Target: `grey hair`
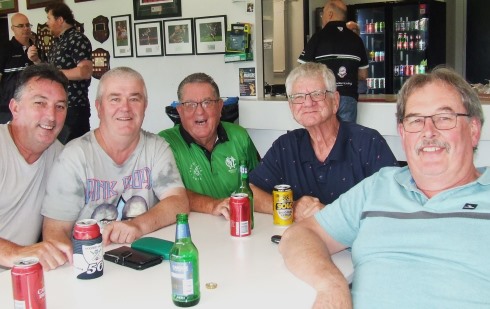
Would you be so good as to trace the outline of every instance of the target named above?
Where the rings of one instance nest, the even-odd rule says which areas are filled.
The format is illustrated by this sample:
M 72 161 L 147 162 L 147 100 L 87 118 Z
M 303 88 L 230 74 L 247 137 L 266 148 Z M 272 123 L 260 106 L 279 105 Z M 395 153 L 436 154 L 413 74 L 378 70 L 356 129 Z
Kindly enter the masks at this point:
M 105 86 L 106 80 L 112 77 L 127 77 L 125 76 L 131 77 L 137 80 L 142 82 L 144 91 L 143 93 L 145 102 L 148 102 L 148 98 L 146 86 L 143 78 L 141 74 L 135 70 L 131 68 L 127 67 L 116 67 L 103 74 L 98 85 L 96 95 L 96 100 L 101 101 L 103 94 L 105 90 Z
M 428 84 L 436 82 L 441 82 L 451 87 L 461 95 L 463 105 L 470 117 L 478 119 L 483 126 L 484 120 L 484 116 L 480 100 L 477 94 L 465 80 L 457 73 L 452 69 L 442 66 L 438 66 L 429 73 L 427 74 L 417 74 L 408 79 L 402 87 L 397 96 L 397 110 L 396 115 L 398 123 L 402 123 L 406 110 L 407 99 L 412 95 L 414 91 L 423 87 Z
M 333 73 L 325 64 L 312 62 L 307 62 L 302 64 L 291 71 L 286 80 L 285 87 L 286 85 L 286 91 L 288 95 L 291 95 L 292 88 L 294 83 L 300 78 L 309 77 L 320 77 L 323 79 L 326 89 L 327 90 L 332 92 L 336 91 L 336 82 L 335 77 Z
M 182 101 L 183 95 L 183 89 L 185 85 L 193 83 L 205 83 L 211 85 L 213 89 L 214 93 L 214 94 L 218 99 L 220 96 L 220 94 L 218 86 L 212 77 L 204 73 L 194 73 L 190 75 L 189 75 L 183 79 L 180 83 L 178 87 L 177 94 L 179 101 L 179 102 Z

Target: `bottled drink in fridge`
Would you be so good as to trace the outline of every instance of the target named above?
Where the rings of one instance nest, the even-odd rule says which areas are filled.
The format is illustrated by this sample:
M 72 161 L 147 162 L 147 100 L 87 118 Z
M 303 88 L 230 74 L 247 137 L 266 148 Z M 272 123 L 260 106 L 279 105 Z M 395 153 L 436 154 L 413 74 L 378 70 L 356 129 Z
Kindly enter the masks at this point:
M 188 214 L 182 213 L 177 215 L 175 242 L 170 252 L 170 266 L 172 289 L 172 299 L 175 305 L 181 307 L 189 307 L 198 304 L 200 300 L 199 263 L 198 251 L 191 238 L 190 230 L 188 220 Z
M 247 161 L 243 160 L 239 160 L 240 172 L 240 184 L 239 188 L 233 193 L 245 193 L 248 195 L 250 203 L 250 213 L 251 227 L 253 230 L 254 226 L 254 202 L 253 193 L 251 189 L 249 184 L 248 173 Z

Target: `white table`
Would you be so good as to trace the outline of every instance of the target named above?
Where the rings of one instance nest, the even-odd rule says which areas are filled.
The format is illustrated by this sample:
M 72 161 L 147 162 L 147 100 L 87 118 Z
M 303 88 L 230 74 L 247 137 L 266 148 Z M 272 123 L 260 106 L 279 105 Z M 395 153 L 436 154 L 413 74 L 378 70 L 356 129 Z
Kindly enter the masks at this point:
M 196 308 L 310 308 L 315 296 L 315 291 L 288 271 L 276 246 L 270 239 L 273 234 L 282 234 L 285 228 L 272 225 L 272 215 L 255 214 L 255 227 L 251 236 L 240 238 L 230 237 L 229 222 L 223 218 L 191 212 L 189 219 L 192 238 L 199 251 L 200 261 L 201 300 Z M 170 277 L 168 260 L 158 265 L 142 271 L 135 270 L 105 261 L 104 276 L 88 281 L 76 279 L 71 266 L 66 265 L 44 274 L 48 309 L 78 308 L 82 309 L 93 308 L 130 308 L 134 309 L 153 308 L 172 308 Z M 0 308 L 4 309 L 13 308 L 13 302 L 10 271 L 0 272 Z M 344 251 L 334 255 L 333 260 L 350 282 L 353 272 L 350 252 Z M 174 241 L 175 235 L 175 224 L 148 235 Z M 217 282 L 218 288 L 209 290 L 205 287 L 206 282 Z M 117 248 L 120 245 L 111 245 L 105 249 Z

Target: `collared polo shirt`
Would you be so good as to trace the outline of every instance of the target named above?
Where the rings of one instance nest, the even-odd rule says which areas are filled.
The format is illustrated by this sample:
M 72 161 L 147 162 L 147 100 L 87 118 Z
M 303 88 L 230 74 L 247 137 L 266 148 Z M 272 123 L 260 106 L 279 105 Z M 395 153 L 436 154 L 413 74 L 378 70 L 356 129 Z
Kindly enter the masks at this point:
M 490 299 L 488 293 L 490 289 L 490 232 L 490 168 L 479 168 L 481 176 L 473 182 L 443 191 L 430 198 L 418 189 L 408 167 L 398 168 L 383 168 L 377 173 L 363 181 L 316 214 L 315 218 L 325 231 L 338 242 L 352 248 L 354 271 L 352 294 L 354 308 L 403 308 L 490 308 Z
M 326 64 L 334 73 L 336 80 L 337 89 L 342 96 L 349 96 L 357 99 L 358 95 L 357 89 L 358 85 L 358 72 L 359 68 L 363 69 L 369 67 L 367 55 L 362 39 L 356 34 L 347 28 L 345 22 L 337 21 L 332 21 L 327 23 L 321 31 L 316 32 L 308 42 L 298 59 L 299 63 L 310 62 L 318 62 Z
M 177 125 L 172 128 L 163 131 L 159 133 L 170 145 L 186 188 L 197 193 L 207 195 L 216 198 L 220 198 L 229 197 L 240 185 L 239 161 L 243 159 L 247 160 L 248 167 L 249 171 L 253 170 L 258 163 L 258 153 L 250 137 L 245 129 L 237 125 L 226 122 L 221 122 L 218 127 L 218 138 L 212 151 L 211 152 L 196 143 L 192 138 L 189 133 L 185 131 L 181 125 Z
M 397 166 L 397 160 L 383 137 L 375 130 L 353 123 L 341 122 L 336 141 L 329 155 L 323 160 L 318 160 L 314 152 L 310 139 L 310 135 L 306 129 L 297 129 L 279 137 L 268 151 L 259 165 L 249 174 L 250 182 L 267 192 L 271 192 L 276 184 L 287 184 L 292 187 L 294 201 L 305 195 L 317 197 L 323 203 L 328 205 L 349 189 L 366 177 L 370 176 L 384 166 Z

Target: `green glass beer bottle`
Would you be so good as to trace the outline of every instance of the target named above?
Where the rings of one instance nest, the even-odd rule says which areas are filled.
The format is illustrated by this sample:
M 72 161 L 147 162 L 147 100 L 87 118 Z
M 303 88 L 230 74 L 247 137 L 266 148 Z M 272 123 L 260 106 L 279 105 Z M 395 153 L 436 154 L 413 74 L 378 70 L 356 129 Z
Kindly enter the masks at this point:
M 243 160 L 239 160 L 240 172 L 240 184 L 239 188 L 234 192 L 237 193 L 247 193 L 250 201 L 250 207 L 251 215 L 250 213 L 251 223 L 251 229 L 255 228 L 254 227 L 254 202 L 253 193 L 251 189 L 249 184 L 248 173 L 247 161 Z
M 189 307 L 198 304 L 200 300 L 199 263 L 198 250 L 192 242 L 188 220 L 188 214 L 181 213 L 176 215 L 177 219 L 175 242 L 170 252 L 170 266 L 172 290 L 172 299 L 175 305 L 179 307 Z

